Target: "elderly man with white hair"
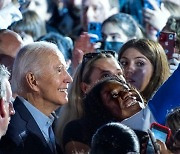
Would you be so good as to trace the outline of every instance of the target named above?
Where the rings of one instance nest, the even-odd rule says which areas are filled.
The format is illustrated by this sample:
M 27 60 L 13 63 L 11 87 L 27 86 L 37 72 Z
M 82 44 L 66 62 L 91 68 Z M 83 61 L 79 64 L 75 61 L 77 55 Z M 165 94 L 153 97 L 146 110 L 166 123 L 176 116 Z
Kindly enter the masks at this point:
M 0 65 L 0 140 L 2 136 L 5 135 L 5 134 L 7 130 L 10 119 L 11 116 L 15 114 L 14 109 L 11 101 L 12 95 L 12 93 L 9 81 L 8 82 L 10 74 L 7 69 L 4 65 Z
M 7 132 L 5 136 L 0 140 L 0 145 L 6 153 L 21 154 L 33 153 L 52 154 L 61 153 L 61 149 L 57 146 L 52 128 L 52 124 L 54 120 L 53 112 L 57 109 L 62 105 L 68 103 L 67 91 L 69 83 L 72 82 L 72 77 L 68 74 L 65 60 L 62 54 L 59 50 L 55 44 L 41 41 L 42 42 L 36 42 L 27 45 L 21 48 L 16 57 L 14 63 L 13 67 L 12 80 L 12 86 L 13 92 L 18 95 L 14 102 L 14 106 L 16 113 L 12 118 Z

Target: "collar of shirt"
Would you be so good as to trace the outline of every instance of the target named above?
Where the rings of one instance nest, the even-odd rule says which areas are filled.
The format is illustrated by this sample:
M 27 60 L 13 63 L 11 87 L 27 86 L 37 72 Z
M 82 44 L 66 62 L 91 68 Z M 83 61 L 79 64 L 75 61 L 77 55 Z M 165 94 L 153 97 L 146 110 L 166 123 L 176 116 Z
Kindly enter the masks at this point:
M 52 115 L 49 116 L 49 117 L 44 114 L 35 107 L 22 97 L 20 97 L 23 103 L 31 114 L 39 127 L 43 135 L 48 143 L 49 143 L 50 138 L 49 136 L 49 132 L 48 130 L 51 125 L 52 127 L 52 124 L 54 120 L 54 116 Z

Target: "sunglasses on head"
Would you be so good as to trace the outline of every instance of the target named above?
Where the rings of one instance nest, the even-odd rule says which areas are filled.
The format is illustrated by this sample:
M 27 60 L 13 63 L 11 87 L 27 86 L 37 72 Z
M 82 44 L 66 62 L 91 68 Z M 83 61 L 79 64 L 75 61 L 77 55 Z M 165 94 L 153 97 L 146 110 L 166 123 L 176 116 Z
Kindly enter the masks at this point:
M 111 56 L 115 57 L 115 52 L 112 50 L 98 50 L 98 52 L 96 52 L 88 53 L 83 56 L 82 65 L 83 65 L 89 60 L 99 55 L 103 54 L 108 55 L 113 55 Z
M 108 55 L 112 55 L 114 58 L 116 53 L 114 52 L 116 51 L 110 50 L 97 50 L 97 52 L 93 52 L 85 54 L 84 54 L 81 66 L 81 75 L 87 62 L 95 57 L 96 57 L 103 54 Z

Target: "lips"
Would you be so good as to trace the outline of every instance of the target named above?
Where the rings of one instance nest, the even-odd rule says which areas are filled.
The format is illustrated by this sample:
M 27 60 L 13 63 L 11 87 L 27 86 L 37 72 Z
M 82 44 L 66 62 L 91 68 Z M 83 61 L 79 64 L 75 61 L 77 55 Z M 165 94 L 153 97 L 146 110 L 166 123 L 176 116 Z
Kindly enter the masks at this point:
M 128 105 L 126 106 L 129 107 L 138 103 L 139 102 L 136 97 L 137 96 L 128 96 L 122 101 L 124 101 L 123 105 L 124 104 Z
M 138 103 L 142 109 L 143 107 L 144 109 L 144 106 L 145 108 L 143 99 L 140 94 L 138 95 L 137 93 L 139 92 L 136 90 L 132 90 L 131 93 L 132 93 L 131 97 L 133 98 L 130 98 L 134 100 L 134 102 L 133 100 L 134 104 Z M 133 104 L 133 103 L 131 104 L 132 106 Z
M 58 91 L 63 92 L 67 92 L 67 88 L 59 88 Z

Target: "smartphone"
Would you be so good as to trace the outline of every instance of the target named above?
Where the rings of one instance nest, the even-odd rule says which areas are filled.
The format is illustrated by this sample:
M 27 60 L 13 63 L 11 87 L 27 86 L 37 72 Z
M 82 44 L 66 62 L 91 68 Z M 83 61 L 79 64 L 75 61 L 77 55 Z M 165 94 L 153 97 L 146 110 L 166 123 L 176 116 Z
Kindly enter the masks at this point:
M 144 8 L 148 8 L 152 10 L 154 10 L 154 9 L 150 2 L 149 1 L 151 0 L 144 0 Z M 161 4 L 161 0 L 153 0 L 157 3 L 157 6 L 159 6 L 160 9 Z
M 150 139 L 148 143 L 147 149 L 148 153 L 154 153 L 155 151 L 156 154 L 160 154 L 160 150 L 157 143 L 156 139 L 153 133 L 150 129 L 148 129 L 149 139 Z M 154 146 L 153 147 L 153 149 L 152 149 L 150 145 Z
M 161 31 L 163 32 L 160 32 L 159 36 L 158 41 L 161 45 L 163 47 L 168 59 L 171 59 L 172 57 L 172 55 L 175 51 L 176 33 L 172 32 L 167 32 Z
M 91 22 L 89 23 L 88 24 L 88 32 L 90 35 L 90 41 L 91 43 L 95 43 L 101 41 L 102 39 L 101 31 L 102 25 L 101 23 L 97 22 Z
M 158 139 L 164 142 L 165 143 L 167 143 L 169 140 L 171 135 L 171 131 L 170 128 L 169 128 L 158 123 L 152 123 L 151 126 L 150 130 L 151 130 L 156 140 L 157 139 Z
M 143 6 L 145 10 L 147 8 L 153 10 L 154 10 L 154 8 L 150 2 L 148 2 L 153 0 L 144 0 L 143 2 Z M 149 29 L 149 26 L 151 26 L 144 21 L 143 22 L 143 25 L 145 29 Z M 156 4 L 157 2 L 157 5 L 160 9 L 161 5 L 161 0 L 154 0 L 155 2 Z

